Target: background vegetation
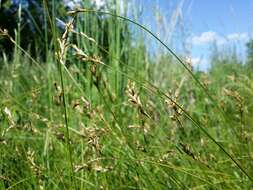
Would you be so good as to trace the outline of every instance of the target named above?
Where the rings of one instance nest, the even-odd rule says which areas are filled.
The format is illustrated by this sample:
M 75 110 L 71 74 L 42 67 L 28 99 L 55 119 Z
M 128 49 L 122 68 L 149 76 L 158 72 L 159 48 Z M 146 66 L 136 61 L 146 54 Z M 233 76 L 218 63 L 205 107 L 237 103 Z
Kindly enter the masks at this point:
M 149 34 L 137 26 L 117 17 L 93 12 L 82 12 L 73 16 L 67 15 L 65 8 L 53 1 L 38 1 L 43 17 L 37 18 L 37 14 L 31 14 L 39 27 L 33 34 L 33 39 L 26 41 L 30 30 L 23 26 L 25 19 L 21 19 L 24 11 L 20 5 L 14 15 L 13 26 L 1 25 L 1 36 L 2 43 L 0 68 L 0 189 L 178 189 L 251 189 L 253 182 L 253 149 L 252 145 L 253 137 L 253 103 L 251 99 L 253 94 L 252 61 L 252 41 L 248 43 L 248 64 L 241 64 L 233 52 L 228 56 L 219 52 L 211 59 L 212 67 L 206 72 L 194 71 L 190 64 L 184 63 L 184 54 L 177 54 L 179 60 L 167 50 L 154 56 L 145 42 Z M 124 15 L 130 10 L 136 10 L 131 17 L 136 19 L 139 13 L 137 8 L 127 7 L 126 2 L 124 12 L 120 7 L 120 0 L 112 1 L 107 12 Z M 65 21 L 64 28 L 57 24 L 56 16 Z M 90 1 L 83 1 L 83 7 L 94 8 Z M 8 9 L 7 0 L 1 9 Z M 7 32 L 2 26 L 6 26 Z

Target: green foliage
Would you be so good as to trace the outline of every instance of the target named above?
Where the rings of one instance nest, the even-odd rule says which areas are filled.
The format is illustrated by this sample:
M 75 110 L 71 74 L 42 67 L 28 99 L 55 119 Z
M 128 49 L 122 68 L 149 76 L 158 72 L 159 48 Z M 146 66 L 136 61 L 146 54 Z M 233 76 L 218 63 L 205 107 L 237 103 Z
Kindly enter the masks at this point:
M 253 40 L 251 40 L 247 43 L 248 55 L 248 64 L 247 62 L 248 66 L 248 67 L 251 71 L 253 67 Z
M 160 64 L 150 66 L 149 70 L 143 70 L 136 71 L 132 66 L 128 77 L 124 75 L 124 80 L 133 79 L 136 83 L 135 89 L 139 96 L 144 110 L 148 117 L 138 110 L 133 104 L 128 102 L 126 93 L 121 97 L 117 96 L 114 77 L 110 75 L 110 68 L 101 68 L 103 79 L 108 85 L 97 87 L 92 81 L 92 74 L 89 68 L 84 76 L 75 64 L 68 68 L 69 75 L 64 69 L 64 74 L 69 122 L 72 153 L 75 168 L 74 181 L 79 189 L 116 188 L 125 188 L 180 189 L 186 187 L 199 188 L 232 189 L 236 188 L 246 189 L 251 187 L 251 183 L 238 170 L 224 154 L 183 115 L 178 115 L 180 123 L 172 117 L 175 113 L 173 109 L 158 92 L 145 87 L 146 83 L 142 76 L 150 76 L 149 80 L 158 85 L 161 90 L 168 91 L 171 96 L 178 92 L 177 102 L 197 120 L 235 157 L 239 160 L 248 172 L 253 171 L 250 159 L 252 152 L 252 117 L 253 105 L 249 97 L 253 95 L 252 79 L 241 72 L 239 64 L 229 71 L 225 65 L 213 69 L 211 73 L 197 73 L 198 79 L 206 85 L 229 118 L 229 123 L 223 120 L 221 113 L 217 112 L 212 104 L 201 90 L 193 85 L 192 81 L 187 78 L 183 71 L 163 60 Z M 5 65 L 1 72 L 0 84 L 1 88 L 1 142 L 1 181 L 0 185 L 3 189 L 12 186 L 17 189 L 31 189 L 43 187 L 47 189 L 56 189 L 71 188 L 73 181 L 69 181 L 69 170 L 61 98 L 60 84 L 57 67 L 53 64 L 43 65 L 41 70 L 34 65 L 21 64 L 17 65 Z M 226 70 L 226 74 L 222 74 L 223 81 L 216 77 Z M 26 63 L 28 59 L 22 58 Z M 131 73 L 133 69 L 137 73 Z

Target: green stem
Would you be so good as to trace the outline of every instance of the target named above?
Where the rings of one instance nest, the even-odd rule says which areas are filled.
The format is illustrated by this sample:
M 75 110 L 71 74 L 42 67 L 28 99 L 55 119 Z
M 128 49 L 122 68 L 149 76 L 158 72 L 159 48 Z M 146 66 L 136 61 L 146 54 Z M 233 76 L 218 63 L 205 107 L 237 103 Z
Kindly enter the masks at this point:
M 71 181 L 73 181 L 74 171 L 73 160 L 72 155 L 72 151 L 70 143 L 69 126 L 68 121 L 68 117 L 67 108 L 65 92 L 65 87 L 63 77 L 62 65 L 60 61 L 59 63 L 60 77 L 62 92 L 63 103 L 64 111 L 65 127 L 66 125 L 65 130 L 66 128 L 65 135 L 68 148 L 69 157 L 71 172 L 70 178 L 71 176 Z M 74 184 L 75 189 L 77 189 L 76 186 L 75 181 Z
M 168 50 L 176 59 L 189 73 L 202 90 L 205 92 L 209 99 L 213 102 L 215 107 L 221 112 L 225 120 L 227 120 L 223 111 L 215 102 L 214 98 L 213 98 L 205 87 L 197 78 L 193 73 L 190 68 L 187 67 L 187 66 L 181 58 L 170 48 L 158 37 L 152 32 L 144 26 L 126 17 L 115 14 L 108 12 L 94 10 L 86 9 L 76 9 L 78 10 L 70 11 L 69 13 L 70 15 L 74 15 L 74 16 L 79 13 L 86 13 L 84 12 L 92 13 L 103 14 L 108 15 L 119 18 L 134 24 L 135 25 L 136 25 L 148 33 L 152 36 Z M 237 166 L 253 183 L 253 179 L 241 165 L 226 151 L 220 143 L 219 143 L 195 120 L 180 106 L 178 104 L 165 94 L 163 94 L 165 97 L 169 99 L 173 102 L 185 113 L 187 118 L 191 120 L 194 124 L 196 126 L 221 149 Z

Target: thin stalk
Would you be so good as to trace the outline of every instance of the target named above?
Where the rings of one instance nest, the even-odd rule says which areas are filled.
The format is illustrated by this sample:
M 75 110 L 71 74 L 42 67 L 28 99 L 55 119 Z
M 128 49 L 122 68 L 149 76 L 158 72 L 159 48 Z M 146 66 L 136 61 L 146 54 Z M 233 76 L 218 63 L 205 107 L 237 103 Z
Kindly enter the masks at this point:
M 198 128 L 210 139 L 232 160 L 245 175 L 251 179 L 251 181 L 253 180 L 242 166 L 224 149 L 222 145 L 211 136 L 202 126 L 203 125 L 199 123 L 185 110 L 176 102 L 170 97 L 167 95 L 156 86 L 148 81 L 144 79 L 144 80 L 150 87 L 143 85 L 144 87 L 145 88 L 150 91 L 153 91 L 152 88 L 158 92 L 160 94 L 171 101 L 172 102 L 179 108 L 180 108 L 189 120 L 193 122 L 194 126 L 195 126 Z M 118 72 L 132 80 L 138 83 L 139 83 L 136 79 L 131 77 L 120 70 L 117 70 L 117 73 Z M 100 46 L 96 43 L 97 46 L 103 51 L 109 54 L 109 52 L 102 47 Z M 102 64 L 105 66 L 111 68 L 109 69 L 114 69 L 113 67 L 106 64 Z M 116 58 L 115 59 L 120 62 L 121 61 Z
M 170 48 L 157 36 L 151 31 L 147 28 L 141 24 L 140 24 L 137 22 L 126 17 L 115 14 L 108 12 L 101 11 L 88 9 L 76 9 L 78 10 L 70 11 L 67 13 L 74 16 L 79 13 L 93 13 L 109 15 L 113 17 L 116 17 L 131 23 L 139 27 L 148 33 L 153 37 L 167 49 L 171 55 L 175 57 L 178 62 L 182 65 L 191 76 L 201 89 L 205 92 L 209 99 L 213 102 L 215 107 L 221 112 L 225 119 L 226 119 L 225 115 L 222 109 L 216 104 L 214 99 L 211 95 L 208 90 L 198 79 L 193 73 L 190 68 L 188 68 L 187 64 Z
M 62 91 L 63 104 L 64 110 L 64 115 L 65 127 L 66 125 L 65 130 L 66 128 L 65 132 L 66 140 L 68 148 L 69 158 L 69 162 L 71 170 L 71 176 L 70 174 L 71 180 L 72 181 L 73 181 L 74 171 L 73 160 L 72 155 L 72 151 L 70 143 L 69 126 L 68 121 L 68 117 L 67 108 L 65 92 L 65 87 L 63 77 L 62 65 L 59 61 L 59 63 L 60 79 Z M 75 187 L 75 182 L 74 185 Z M 77 189 L 76 187 L 75 189 Z
M 71 172 L 70 178 L 71 182 L 73 181 L 74 171 L 72 153 L 72 151 L 70 143 L 70 138 L 69 129 L 68 116 L 67 107 L 65 90 L 65 86 L 63 76 L 63 68 L 62 68 L 65 64 L 65 55 L 67 50 L 68 44 L 67 46 L 68 34 L 72 26 L 74 19 L 66 25 L 65 30 L 65 31 L 60 39 L 58 39 L 59 45 L 57 48 L 57 61 L 60 74 L 61 91 L 62 95 L 63 104 L 64 112 L 65 130 L 65 134 L 66 140 L 69 156 L 69 161 Z M 74 181 L 74 189 L 77 189 L 76 184 Z
M 84 12 L 92 13 L 103 14 L 108 15 L 119 18 L 134 24 L 136 25 L 148 33 L 152 36 L 160 43 L 170 52 L 172 56 L 174 56 L 179 63 L 186 69 L 193 78 L 195 81 L 199 86 L 206 94 L 210 100 L 214 103 L 215 107 L 220 111 L 225 119 L 226 119 L 225 114 L 215 102 L 214 98 L 213 98 L 205 87 L 197 78 L 193 73 L 190 68 L 187 67 L 187 66 L 182 59 L 157 36 L 144 26 L 126 17 L 115 14 L 108 12 L 94 10 L 86 9 L 79 9 L 72 11 L 68 12 L 68 14 L 75 16 L 76 14 L 81 13 L 86 13 Z M 170 100 L 185 113 L 186 117 L 192 121 L 195 126 L 196 126 L 209 138 L 230 158 L 245 175 L 253 182 L 253 179 L 241 165 L 224 149 L 222 145 L 213 138 L 197 121 L 193 118 L 179 105 L 168 96 L 164 93 L 161 94 Z M 161 93 L 161 92 L 157 87 L 156 89 Z M 154 86 L 152 85 L 152 87 L 156 87 Z
M 43 0 L 43 9 L 44 25 L 45 29 L 44 33 L 45 41 L 45 53 L 46 51 L 45 56 L 45 57 L 48 62 L 47 58 L 48 60 L 48 31 L 47 18 L 47 14 L 49 14 L 47 7 L 46 2 L 47 1 Z

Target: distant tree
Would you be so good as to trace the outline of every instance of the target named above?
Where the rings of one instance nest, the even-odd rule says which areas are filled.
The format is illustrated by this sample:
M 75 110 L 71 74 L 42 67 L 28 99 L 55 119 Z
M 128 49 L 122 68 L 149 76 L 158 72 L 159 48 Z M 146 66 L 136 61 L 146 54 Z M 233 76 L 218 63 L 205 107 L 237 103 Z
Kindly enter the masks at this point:
M 66 14 L 66 6 L 60 1 L 54 1 L 32 0 L 0 0 L 0 27 L 3 29 L 7 29 L 10 35 L 15 39 L 15 32 L 20 24 L 20 43 L 21 47 L 25 49 L 30 51 L 33 56 L 44 58 L 45 56 L 46 40 L 49 44 L 52 38 L 52 22 L 49 21 L 49 18 L 52 19 L 51 15 L 52 15 L 53 6 L 54 6 L 54 15 L 62 19 L 63 19 Z M 7 39 L 2 38 L 0 41 L 0 57 L 3 50 L 10 58 L 13 52 L 13 44 Z M 59 26 L 56 18 L 55 22 L 59 30 L 63 30 L 64 26 Z M 47 8 L 46 11 L 43 2 L 47 3 Z M 19 14 L 19 8 L 21 8 L 21 14 Z M 47 38 L 45 37 L 47 33 Z M 53 1 L 55 4 L 53 5 Z
M 43 8 L 41 0 L 1 0 L 0 15 L 0 27 L 8 30 L 10 35 L 15 39 L 15 29 L 17 32 L 18 24 L 20 24 L 20 39 L 21 37 L 20 45 L 26 50 L 29 46 L 32 53 L 35 54 L 35 44 L 44 41 L 43 38 Z M 13 45 L 7 39 L 2 39 L 0 42 L 1 51 L 4 50 L 7 54 L 11 55 L 12 53 Z M 19 8 L 21 8 L 21 15 L 19 15 Z
M 29 50 L 34 57 L 39 57 L 45 60 L 46 50 L 54 51 L 55 45 L 52 40 L 53 39 L 53 30 L 60 31 L 64 31 L 65 23 L 69 20 L 69 16 L 66 13 L 67 11 L 75 8 L 75 6 L 80 6 L 98 8 L 104 8 L 102 7 L 95 7 L 96 5 L 90 1 L 58 0 L 60 1 L 26 0 L 0 0 L 1 4 L 0 9 L 0 28 L 8 30 L 10 35 L 15 39 L 15 30 L 16 32 L 19 24 L 20 26 L 20 44 L 23 49 Z M 127 60 L 126 51 L 127 53 L 126 45 L 129 41 L 130 35 L 130 30 L 127 23 L 123 24 L 119 27 L 119 22 L 114 17 L 108 17 L 98 14 L 93 14 L 89 16 L 96 19 L 87 19 L 84 24 L 91 27 L 95 22 L 99 30 L 96 30 L 96 35 L 94 36 L 94 28 L 90 27 L 87 27 L 85 31 L 88 36 L 94 37 L 97 36 L 97 41 L 99 45 L 103 47 L 108 51 L 112 47 L 119 48 L 120 59 Z M 0 38 L 0 56 L 1 58 L 3 50 L 11 58 L 13 54 L 13 44 L 7 39 Z M 117 26 L 119 28 L 120 44 L 113 46 L 112 43 L 117 35 L 111 35 L 117 32 L 116 31 Z M 104 57 L 110 59 L 104 51 L 100 52 Z M 43 2 L 48 3 L 46 11 Z M 21 15 L 19 15 L 19 9 L 21 6 Z M 83 23 L 83 18 L 80 18 L 80 23 Z M 116 8 L 110 8 L 111 12 Z M 50 26 L 55 26 L 56 24 L 56 29 Z M 55 21 L 55 25 L 51 23 Z M 116 22 L 112 21 L 113 18 Z M 54 20 L 49 20 L 53 18 Z M 50 16 L 54 15 L 54 17 Z
M 252 39 L 246 44 L 247 48 L 247 52 L 248 56 L 247 66 L 252 69 L 253 69 L 253 39 Z

